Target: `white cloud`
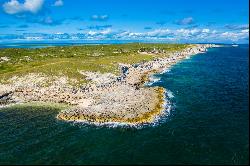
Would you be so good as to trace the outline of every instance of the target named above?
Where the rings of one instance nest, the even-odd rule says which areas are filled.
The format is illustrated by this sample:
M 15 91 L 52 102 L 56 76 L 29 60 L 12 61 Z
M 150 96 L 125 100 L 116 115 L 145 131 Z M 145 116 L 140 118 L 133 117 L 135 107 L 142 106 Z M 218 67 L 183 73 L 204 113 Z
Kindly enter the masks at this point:
M 210 30 L 208 29 L 203 29 L 202 32 L 205 33 L 209 33 Z
M 36 13 L 41 9 L 44 2 L 44 0 L 25 0 L 24 3 L 21 3 L 17 0 L 10 0 L 10 1 L 3 4 L 3 8 L 6 13 L 11 14 L 16 14 L 24 12 L 27 12 Z
M 106 35 L 110 34 L 112 32 L 110 28 L 106 29 L 100 32 L 101 34 Z
M 92 36 L 98 33 L 95 31 L 89 31 L 87 34 Z
M 52 5 L 55 6 L 63 6 L 64 2 L 63 4 L 63 0 L 56 0 L 54 4 Z
M 147 33 L 146 35 L 151 36 L 157 36 L 161 37 L 166 36 L 172 33 L 171 32 L 169 29 L 157 29 L 153 31 Z
M 88 31 L 86 34 L 88 38 L 95 39 L 105 39 L 109 38 L 116 39 L 135 40 L 133 39 L 140 40 L 161 40 L 170 41 L 170 42 L 174 40 L 175 42 L 179 41 L 194 42 L 208 42 L 227 41 L 236 42 L 241 40 L 245 40 L 248 36 L 249 34 L 249 30 L 242 30 L 238 32 L 227 32 L 219 31 L 211 29 L 200 29 L 196 28 L 192 29 L 158 29 L 147 32 L 141 32 L 119 31 L 112 31 L 109 27 L 108 29 L 101 31 Z
M 213 30 L 212 33 L 213 34 L 217 33 L 217 30 Z
M 249 29 L 249 25 L 248 24 L 238 25 L 230 24 L 225 25 L 226 28 L 230 30 L 240 30 Z
M 239 36 L 235 33 L 231 32 L 225 32 L 220 35 L 220 36 L 225 39 L 231 39 L 232 41 L 236 41 L 238 37 Z
M 92 15 L 91 18 L 93 20 L 100 21 L 104 21 L 108 19 L 110 17 L 107 15 Z
M 191 29 L 189 33 L 192 35 L 195 35 L 200 33 L 201 31 L 201 30 L 194 28 L 196 29 Z
M 249 30 L 242 30 L 239 32 L 224 32 L 220 34 L 220 36 L 221 38 L 233 41 L 237 41 L 241 39 L 247 38 L 249 35 Z
M 191 17 L 186 17 L 188 18 L 183 18 L 185 19 L 175 21 L 176 24 L 181 25 L 189 25 L 194 23 L 194 19 Z
M 108 35 L 112 33 L 112 30 L 109 28 L 106 29 L 101 31 L 93 31 L 91 30 L 87 32 L 87 35 L 92 36 L 103 36 Z
M 192 29 L 185 29 L 181 28 L 183 29 L 171 29 L 173 30 L 167 29 L 161 29 L 155 30 L 148 32 L 143 33 L 135 32 L 130 32 L 129 35 L 126 34 L 122 37 L 127 38 L 125 37 L 130 38 L 130 37 L 140 39 L 160 39 L 169 40 L 174 39 L 177 41 L 183 41 L 181 40 L 198 42 L 219 41 L 237 41 L 244 40 L 248 37 L 249 33 L 249 30 L 242 30 L 238 32 L 226 32 L 208 29 L 200 29 L 196 28 Z
M 107 19 L 108 17 L 108 15 L 102 15 L 98 17 L 101 19 Z
M 28 11 L 33 12 L 31 13 L 35 13 L 40 10 L 44 2 L 44 0 L 26 0 L 24 3 L 24 8 Z
M 52 24 L 53 22 L 52 18 L 51 17 L 47 17 L 44 19 L 44 23 L 47 24 Z
M 149 40 L 153 41 L 176 42 L 192 42 L 196 43 L 207 42 L 221 42 L 230 43 L 234 42 L 238 43 L 242 42 L 246 42 L 250 39 L 248 38 L 249 34 L 249 30 L 241 30 L 233 32 L 231 31 L 226 32 L 220 29 L 205 29 L 201 28 L 187 29 L 181 28 L 183 29 L 157 29 L 145 32 L 127 31 L 123 31 L 119 30 L 117 31 L 111 28 L 107 28 L 103 30 L 92 30 L 88 31 L 87 29 L 80 33 L 65 34 L 65 33 L 60 34 L 56 34 L 32 35 L 29 36 L 39 37 L 41 36 L 45 39 L 56 39 L 54 38 L 63 39 L 73 39 L 78 40 L 76 39 L 97 40 L 105 39 L 134 40 Z M 47 17 L 43 22 L 47 24 L 54 24 L 55 20 L 54 22 L 50 17 Z M 1 40 L 1 35 L 0 38 Z
M 129 35 L 131 33 L 128 31 L 124 31 L 114 34 L 114 37 L 117 38 L 123 38 Z
M 22 11 L 23 11 L 23 7 L 22 4 L 21 4 L 16 0 L 12 0 L 9 2 L 7 2 L 3 4 L 4 11 L 9 14 L 13 14 L 18 13 Z
M 243 29 L 245 30 L 241 30 L 241 33 L 249 33 L 249 29 Z

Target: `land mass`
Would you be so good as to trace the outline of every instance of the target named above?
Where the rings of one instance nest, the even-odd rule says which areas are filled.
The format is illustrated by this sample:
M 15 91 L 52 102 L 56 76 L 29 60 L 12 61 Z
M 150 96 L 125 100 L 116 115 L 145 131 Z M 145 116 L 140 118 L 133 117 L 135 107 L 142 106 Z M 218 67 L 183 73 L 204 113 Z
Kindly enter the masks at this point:
M 91 45 L 34 49 L 2 49 L 0 52 L 0 106 L 5 106 L 10 104 L 35 102 L 61 103 L 70 105 L 67 109 L 61 111 L 57 116 L 58 119 L 68 121 L 75 121 L 100 124 L 113 123 L 122 123 L 134 125 L 148 123 L 152 123 L 160 116 L 166 113 L 167 106 L 169 101 L 165 99 L 165 89 L 161 87 L 151 87 L 146 84 L 151 81 L 150 75 L 161 72 L 168 69 L 174 64 L 181 60 L 196 54 L 205 52 L 208 48 L 218 46 L 211 44 L 150 44 L 134 43 L 132 44 L 106 45 Z

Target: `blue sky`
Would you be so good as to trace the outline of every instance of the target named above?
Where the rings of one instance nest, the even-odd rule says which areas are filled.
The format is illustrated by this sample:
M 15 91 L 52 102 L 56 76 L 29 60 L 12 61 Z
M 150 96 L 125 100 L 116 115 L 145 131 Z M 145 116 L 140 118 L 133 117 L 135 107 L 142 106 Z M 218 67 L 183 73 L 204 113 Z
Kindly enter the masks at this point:
M 0 43 L 7 40 L 18 41 L 62 40 L 137 40 L 157 42 L 186 43 L 214 42 L 231 43 L 249 43 L 249 16 L 248 0 L 186 0 L 0 0 Z

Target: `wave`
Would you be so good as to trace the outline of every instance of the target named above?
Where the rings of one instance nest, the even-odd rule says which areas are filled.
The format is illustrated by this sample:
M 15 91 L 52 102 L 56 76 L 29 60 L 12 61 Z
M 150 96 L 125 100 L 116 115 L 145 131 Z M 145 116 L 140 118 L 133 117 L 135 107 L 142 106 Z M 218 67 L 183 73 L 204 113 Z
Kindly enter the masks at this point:
M 168 69 L 163 70 L 160 74 L 162 74 L 167 73 L 171 71 L 172 70 L 168 68 Z
M 160 81 L 160 78 L 155 76 L 156 75 L 153 75 L 149 77 L 149 82 L 145 84 L 149 86 L 150 86 L 154 84 L 155 83 Z
M 171 90 L 166 90 L 167 96 L 169 98 L 174 98 L 173 92 L 169 91 Z

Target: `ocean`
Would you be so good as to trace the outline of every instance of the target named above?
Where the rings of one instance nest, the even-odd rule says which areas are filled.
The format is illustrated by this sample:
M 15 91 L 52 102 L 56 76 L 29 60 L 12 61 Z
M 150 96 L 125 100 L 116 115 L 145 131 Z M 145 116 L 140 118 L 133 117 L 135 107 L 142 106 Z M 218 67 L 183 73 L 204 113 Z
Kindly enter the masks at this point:
M 171 109 L 169 115 L 162 118 L 158 124 L 145 126 L 140 128 L 128 127 L 114 127 L 96 126 L 78 123 L 70 123 L 57 120 L 55 117 L 60 109 L 43 106 L 18 106 L 0 109 L 0 165 L 5 164 L 249 164 L 249 158 L 249 73 L 249 45 L 240 45 L 236 47 L 229 46 L 209 49 L 206 53 L 193 56 L 189 59 L 186 59 L 175 65 L 168 71 L 154 76 L 158 81 L 151 84 L 151 86 L 161 86 L 167 89 L 166 97 L 171 101 Z

